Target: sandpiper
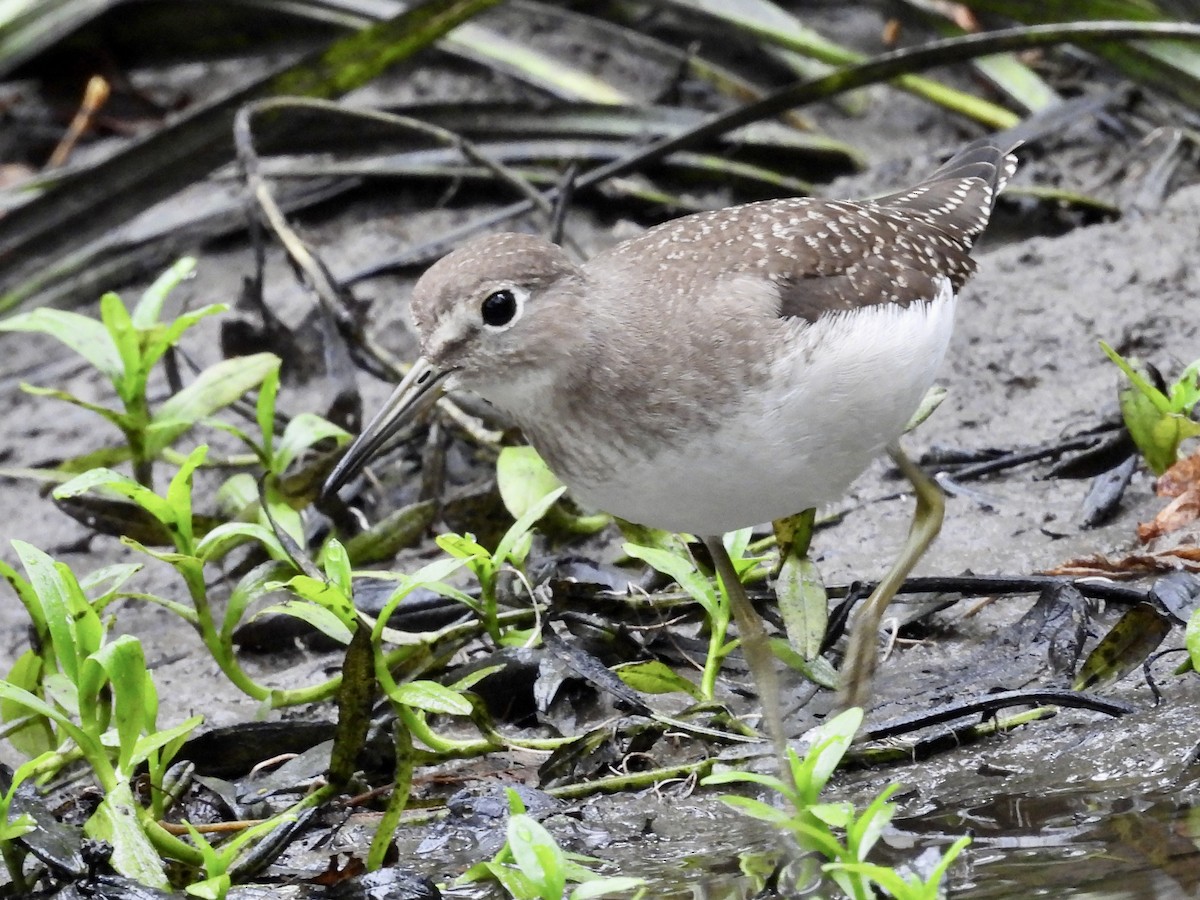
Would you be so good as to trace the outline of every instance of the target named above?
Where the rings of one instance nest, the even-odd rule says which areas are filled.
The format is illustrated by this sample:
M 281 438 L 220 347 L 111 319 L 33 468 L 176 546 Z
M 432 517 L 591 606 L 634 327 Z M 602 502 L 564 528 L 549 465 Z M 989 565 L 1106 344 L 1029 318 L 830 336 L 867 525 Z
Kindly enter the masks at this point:
M 917 489 L 917 511 L 902 555 L 856 615 L 843 668 L 841 702 L 860 706 L 867 697 L 877 654 L 877 630 L 885 606 L 941 527 L 943 504 L 939 489 L 900 451 L 897 440 L 932 383 L 950 340 L 957 292 L 975 269 L 969 250 L 988 222 L 997 195 L 1016 168 L 1013 146 L 986 138 L 968 145 L 930 176 L 910 189 L 863 201 L 778 198 L 670 220 L 579 264 L 554 244 L 528 234 L 503 233 L 472 240 L 434 264 L 416 284 L 410 303 L 423 354 L 332 473 L 325 489 L 334 491 L 371 458 L 422 400 L 444 389 L 473 391 L 509 415 L 580 502 L 642 525 L 695 534 L 705 541 L 727 590 L 772 736 L 782 741 L 773 658 L 761 622 L 737 582 L 721 534 L 787 516 L 835 499 L 885 449 Z

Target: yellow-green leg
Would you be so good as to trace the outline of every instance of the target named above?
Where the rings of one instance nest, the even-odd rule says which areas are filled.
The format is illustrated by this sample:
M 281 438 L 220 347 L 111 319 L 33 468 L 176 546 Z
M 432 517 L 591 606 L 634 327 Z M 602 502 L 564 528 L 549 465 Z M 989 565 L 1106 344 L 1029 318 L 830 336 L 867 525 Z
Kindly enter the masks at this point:
M 916 495 L 916 507 L 907 539 L 899 557 L 869 597 L 857 610 L 851 626 L 848 648 L 843 664 L 838 704 L 840 708 L 861 707 L 868 701 L 877 658 L 878 631 L 885 609 L 911 571 L 937 535 L 943 522 L 945 505 L 942 492 L 938 485 L 905 455 L 897 443 L 888 447 L 888 453 L 913 487 Z
M 712 558 L 716 572 L 728 595 L 734 619 L 738 627 L 742 650 L 758 692 L 764 723 L 781 765 L 785 758 L 786 741 L 781 712 L 782 700 L 774 657 L 762 620 L 751 604 L 720 536 L 702 538 Z

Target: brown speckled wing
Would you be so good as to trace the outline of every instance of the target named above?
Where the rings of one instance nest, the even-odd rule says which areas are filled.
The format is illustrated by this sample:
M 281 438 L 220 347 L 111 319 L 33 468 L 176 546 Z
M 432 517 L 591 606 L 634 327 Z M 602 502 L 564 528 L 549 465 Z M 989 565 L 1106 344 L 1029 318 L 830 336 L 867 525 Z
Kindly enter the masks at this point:
M 772 278 L 780 294 L 780 315 L 814 321 L 825 313 L 884 303 L 910 304 L 929 300 L 936 295 L 935 282 L 947 276 L 956 292 L 975 271 L 969 254 L 975 238 L 985 229 L 996 197 L 1015 169 L 1016 161 L 1007 148 L 985 139 L 967 146 L 926 180 L 910 189 L 863 202 L 813 201 L 792 240 L 818 256 L 804 255 L 807 266 L 773 266 Z
M 907 304 L 929 301 L 936 295 L 935 282 L 945 276 L 956 291 L 975 270 L 969 254 L 974 238 L 985 228 L 995 196 L 1015 167 L 1015 158 L 999 145 L 983 142 L 969 145 L 929 178 L 910 189 L 869 201 L 827 201 L 799 198 L 765 201 L 691 215 L 657 226 L 598 255 L 583 268 L 590 272 L 619 273 L 628 291 L 655 298 L 665 310 L 678 303 L 719 308 L 722 285 L 737 280 L 751 307 L 761 296 L 765 313 L 814 321 L 825 313 L 887 303 Z M 761 279 L 763 292 L 745 290 L 745 278 Z

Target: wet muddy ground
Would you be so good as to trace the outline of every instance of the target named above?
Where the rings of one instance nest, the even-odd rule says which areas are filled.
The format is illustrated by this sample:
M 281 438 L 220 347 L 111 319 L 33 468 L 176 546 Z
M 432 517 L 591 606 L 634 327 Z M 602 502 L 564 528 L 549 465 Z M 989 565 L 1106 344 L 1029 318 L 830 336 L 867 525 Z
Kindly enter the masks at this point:
M 1120 719 L 1078 710 L 921 761 L 846 772 L 835 780 L 834 796 L 863 803 L 890 782 L 901 781 L 900 816 L 885 840 L 896 863 L 971 829 L 976 839 L 951 878 L 957 896 L 1195 896 L 1200 772 L 1195 763 L 1200 687 L 1194 675 L 1173 675 L 1179 655 L 1154 663 L 1161 703 L 1138 672 L 1103 692 L 1137 708 Z M 949 398 L 907 443 L 917 452 L 936 446 L 972 450 L 1043 444 L 1100 422 L 1115 411 L 1117 376 L 1097 344 L 1100 339 L 1175 374 L 1200 354 L 1200 185 L 1177 190 L 1162 207 L 1054 237 L 1008 239 L 981 247 L 979 273 L 963 294 L 952 352 L 942 372 Z M 1162 508 L 1149 475 L 1139 470 L 1112 520 L 1091 530 L 1077 524 L 1087 481 L 1045 478 L 1046 466 L 1032 463 L 971 484 L 972 493 L 949 497 L 945 528 L 916 574 L 1029 574 L 1097 553 L 1118 559 L 1134 547 L 1134 527 Z M 570 847 L 611 861 L 613 870 L 652 879 L 656 897 L 741 897 L 751 883 L 737 874 L 740 856 L 776 846 L 774 838 L 687 781 L 568 805 L 546 823 Z M 1054 682 L 1043 655 L 1025 653 L 1012 635 L 1034 596 L 952 602 L 917 634 L 903 634 L 881 669 L 876 705 L 868 711 L 868 726 L 967 696 Z M 116 436 L 87 414 L 22 394 L 19 381 L 56 386 L 100 400 L 104 388 L 56 344 L 36 336 L 1 334 L 0 414 L 5 422 L 5 465 L 30 465 L 94 448 Z M 199 712 L 213 728 L 256 720 L 260 709 L 226 682 L 189 628 L 164 610 L 129 601 L 117 609 L 117 626 L 141 637 L 171 721 Z M 813 551 L 828 583 L 876 579 L 894 557 L 907 527 L 911 502 L 883 463 L 878 463 L 834 511 L 845 513 L 817 535 Z M 400 191 L 386 199 L 358 196 L 349 209 L 323 210 L 304 219 L 305 234 L 340 272 L 478 213 L 469 203 L 413 212 L 407 201 L 434 199 Z M 830 129 L 868 150 L 870 174 L 825 188 L 829 196 L 859 194 L 900 184 L 965 135 L 916 101 L 902 97 L 870 118 L 838 120 Z M 0 479 L 0 554 L 10 561 L 9 540 L 28 540 L 83 573 L 136 554 L 62 515 L 27 482 Z M 400 831 L 400 856 L 437 882 L 447 880 L 491 853 L 489 830 L 420 825 Z M 202 251 L 198 275 L 173 295 L 172 303 L 231 302 L 251 264 L 250 250 L 236 243 Z M 246 669 L 265 683 L 290 686 L 317 681 L 337 666 L 337 656 L 300 645 L 245 659 Z M 401 352 L 412 346 L 404 326 L 408 280 L 388 277 L 369 284 L 380 340 Z M 540 756 L 514 753 L 438 776 L 468 785 L 506 780 L 534 785 Z M 1031 184 L 1063 153 L 1083 166 L 1100 166 L 1104 138 L 1085 130 L 1063 146 L 1033 148 L 1016 185 Z M 283 865 L 304 868 L 334 849 L 360 853 L 377 819 L 360 812 L 337 831 L 334 846 L 297 847 Z M 277 252 L 269 254 L 267 299 L 298 320 L 306 302 Z M 567 226 L 590 252 L 630 233 L 630 222 L 597 219 L 574 212 Z M 0 603 L 0 668 L 27 647 L 23 610 L 11 599 Z M 330 388 L 319 379 L 286 386 L 280 404 L 291 412 L 324 408 Z M 999 209 L 999 232 L 1019 235 L 1038 214 L 1035 202 L 1016 193 Z M 138 580 L 138 589 L 182 598 L 182 587 L 167 567 L 149 564 Z M 216 326 L 207 322 L 186 345 L 203 365 L 217 359 Z M 792 717 L 793 733 L 800 734 L 829 704 L 819 701 Z M 375 408 L 389 387 L 361 376 L 365 406 Z M 608 557 L 619 540 L 615 533 L 585 543 L 585 553 Z M 1120 613 L 1111 607 L 1095 611 L 1091 641 Z M 1182 629 L 1176 626 L 1162 646 L 1182 646 Z M 269 896 L 286 896 L 301 889 L 272 887 Z M 446 896 L 476 896 L 461 888 Z

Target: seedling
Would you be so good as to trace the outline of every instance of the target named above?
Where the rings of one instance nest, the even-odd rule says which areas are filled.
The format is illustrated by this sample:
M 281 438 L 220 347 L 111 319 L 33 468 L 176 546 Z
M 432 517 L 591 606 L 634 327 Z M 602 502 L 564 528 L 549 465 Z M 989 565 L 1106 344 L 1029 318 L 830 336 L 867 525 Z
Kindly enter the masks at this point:
M 562 495 L 566 488 L 559 487 L 552 490 L 538 501 L 530 503 L 524 514 L 511 526 L 498 543 L 494 551 L 489 551 L 477 542 L 472 535 L 444 534 L 437 538 L 438 545 L 453 557 L 463 560 L 478 580 L 481 589 L 478 603 L 463 593 L 458 598 L 480 616 L 489 635 L 497 644 L 526 642 L 531 635 L 523 633 L 504 633 L 500 626 L 498 616 L 497 580 L 501 572 L 509 566 L 521 572 L 532 545 L 533 527 Z
M 261 495 L 266 499 L 267 511 L 257 510 L 258 523 L 264 526 L 274 525 L 288 534 L 299 546 L 304 544 L 304 529 L 300 511 L 317 496 L 324 470 L 291 474 L 290 470 L 294 462 L 308 449 L 330 439 L 340 446 L 351 439 L 349 433 L 314 413 L 300 413 L 290 419 L 279 437 L 275 437 L 276 403 L 280 381 L 280 363 L 277 359 L 263 377 L 256 405 L 256 421 L 260 435 L 257 441 L 245 430 L 229 423 L 213 422 L 215 426 L 235 436 L 252 451 L 263 471 Z M 256 476 L 246 473 L 239 473 L 230 477 L 218 492 L 218 498 L 226 501 L 231 515 L 245 520 L 247 511 L 258 507 L 259 493 Z
M 518 794 L 510 788 L 508 792 L 510 811 L 506 832 L 507 842 L 493 859 L 474 865 L 458 879 L 458 884 L 468 884 L 486 880 L 495 880 L 513 900 L 583 900 L 637 891 L 636 897 L 644 897 L 643 879 L 627 877 L 602 877 L 582 864 L 594 861 L 586 857 L 564 852 L 547 830 L 528 815 Z M 578 885 L 568 893 L 569 883 Z
M 703 785 L 734 784 L 754 784 L 772 790 L 788 802 L 783 808 L 750 797 L 722 796 L 725 803 L 792 835 L 799 848 L 827 861 L 820 867 L 848 897 L 860 900 L 874 898 L 871 881 L 902 900 L 921 900 L 939 897 L 940 882 L 952 861 L 971 841 L 965 836 L 950 846 L 927 880 L 868 862 L 868 854 L 897 810 L 889 799 L 900 786 L 892 783 L 860 814 L 847 802 L 822 802 L 820 796 L 862 723 L 862 711 L 856 708 L 845 711 L 815 730 L 811 745 L 802 759 L 790 748 L 788 754 L 790 784 L 778 777 L 748 772 L 721 772 L 704 778 Z
M 1180 445 L 1188 438 L 1200 435 L 1200 423 L 1190 418 L 1200 399 L 1200 359 L 1188 366 L 1178 380 L 1167 388 L 1166 393 L 1158 388 L 1128 360 L 1122 357 L 1106 343 L 1101 342 L 1101 348 L 1125 375 L 1129 383 L 1119 390 L 1119 401 L 1126 428 L 1152 471 L 1160 476 L 1178 460 Z
M 126 446 L 74 461 L 74 471 L 131 460 L 136 480 L 145 487 L 152 487 L 152 463 L 172 444 L 198 422 L 229 405 L 259 384 L 278 360 L 268 352 L 219 362 L 200 373 L 191 383 L 152 411 L 146 390 L 153 367 L 187 330 L 203 319 L 228 308 L 218 303 L 185 313 L 170 322 L 159 321 L 166 296 L 195 269 L 195 260 L 186 257 L 161 276 L 144 294 L 131 311 L 114 292 L 100 298 L 100 320 L 69 311 L 41 308 L 0 321 L 0 331 L 41 332 L 52 336 L 76 352 L 109 379 L 121 404 L 118 409 L 99 405 L 62 390 L 21 385 L 29 393 L 59 399 L 98 414 L 122 432 Z
M 702 699 L 709 700 L 714 697 L 716 681 L 723 660 L 737 644 L 726 642 L 732 612 L 725 586 L 705 577 L 697 570 L 695 562 L 679 538 L 670 535 L 658 547 L 629 542 L 623 546 L 627 555 L 643 561 L 672 579 L 701 606 L 706 615 L 709 628 L 709 645 L 699 690 Z M 745 581 L 760 570 L 761 558 L 747 555 L 751 533 L 749 528 L 725 535 L 725 544 L 740 580 Z
M 193 717 L 171 728 L 158 730 L 158 695 L 139 641 L 129 634 L 110 639 L 106 625 L 70 569 L 29 544 L 17 541 L 13 543 L 27 575 L 27 580 L 5 565 L 4 574 L 16 589 L 39 633 L 39 650 L 26 652 L 6 681 L 0 682 L 0 698 L 6 720 L 19 713 L 32 715 L 36 724 L 22 745 L 37 754 L 15 772 L 10 789 L 0 802 L 0 847 L 13 879 L 20 882 L 21 872 L 10 870 L 19 858 L 10 843 L 28 829 L 29 822 L 8 819 L 8 811 L 18 786 L 29 778 L 48 778 L 74 759 L 85 760 L 105 798 L 84 825 L 88 835 L 113 845 L 112 865 L 119 871 L 148 885 L 166 887 L 166 878 L 155 845 L 164 834 L 155 822 L 162 815 L 163 781 L 170 762 L 201 717 Z M 130 779 L 141 765 L 147 766 L 152 787 L 150 807 L 140 806 L 130 787 Z

